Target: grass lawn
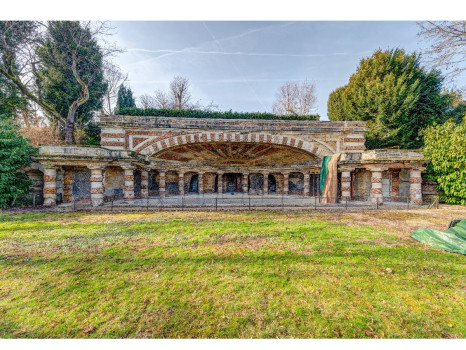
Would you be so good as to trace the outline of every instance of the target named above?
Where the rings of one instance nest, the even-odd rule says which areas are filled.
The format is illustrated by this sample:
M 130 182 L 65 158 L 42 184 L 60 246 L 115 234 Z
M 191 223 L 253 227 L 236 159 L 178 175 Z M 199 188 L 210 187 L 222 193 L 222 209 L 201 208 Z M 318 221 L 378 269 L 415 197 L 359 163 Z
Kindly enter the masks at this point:
M 466 257 L 431 248 L 409 238 L 410 233 L 417 227 L 445 228 L 451 218 L 466 218 L 466 208 L 449 207 L 437 210 L 342 212 L 218 212 L 88 213 L 17 213 L 0 212 L 0 337 L 109 338 L 144 337 L 167 338 L 273 338 L 277 337 L 314 338 L 464 338 L 466 334 Z

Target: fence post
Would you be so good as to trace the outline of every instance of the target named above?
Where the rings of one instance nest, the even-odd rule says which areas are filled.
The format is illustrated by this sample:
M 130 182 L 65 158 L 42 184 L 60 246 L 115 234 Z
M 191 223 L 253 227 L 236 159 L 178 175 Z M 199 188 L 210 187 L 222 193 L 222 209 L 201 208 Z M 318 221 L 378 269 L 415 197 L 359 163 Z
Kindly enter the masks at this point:
M 317 210 L 317 196 L 314 196 L 314 210 Z
M 182 211 L 184 211 L 184 196 L 182 196 L 181 199 L 181 203 Z
M 111 210 L 113 213 L 113 208 L 115 196 L 115 191 L 113 188 L 112 193 L 111 206 Z
M 380 199 L 376 198 L 376 208 L 378 211 L 379 207 L 379 200 Z
M 35 204 L 36 200 L 35 202 L 35 196 L 36 196 L 34 192 L 33 194 L 33 207 L 35 208 L 36 205 Z

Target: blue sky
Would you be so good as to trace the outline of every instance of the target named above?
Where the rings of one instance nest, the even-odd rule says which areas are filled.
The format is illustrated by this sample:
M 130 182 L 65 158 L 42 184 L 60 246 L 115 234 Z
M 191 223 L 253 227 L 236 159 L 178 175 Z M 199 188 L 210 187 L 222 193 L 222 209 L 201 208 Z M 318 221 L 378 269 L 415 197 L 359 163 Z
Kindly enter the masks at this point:
M 361 58 L 369 56 L 377 49 L 402 48 L 409 52 L 417 51 L 428 45 L 417 36 L 418 28 L 416 22 L 386 21 L 376 22 L 360 21 L 267 22 L 263 21 L 252 22 L 230 21 L 221 22 L 155 21 L 150 22 L 135 21 L 131 22 L 112 22 L 116 30 L 115 41 L 127 50 L 115 59 L 122 69 L 129 74 L 129 84 L 136 96 L 146 93 L 152 94 L 157 89 L 167 89 L 170 81 L 174 75 L 180 75 L 190 79 L 193 98 L 205 104 L 213 100 L 221 110 L 230 110 L 242 112 L 271 112 L 279 87 L 286 81 L 308 80 L 315 83 L 317 94 L 317 111 L 321 116 L 321 120 L 327 120 L 327 102 L 329 94 L 335 89 L 347 83 L 350 75 L 354 73 Z M 456 79 L 453 83 L 459 86 L 466 85 L 465 76 Z

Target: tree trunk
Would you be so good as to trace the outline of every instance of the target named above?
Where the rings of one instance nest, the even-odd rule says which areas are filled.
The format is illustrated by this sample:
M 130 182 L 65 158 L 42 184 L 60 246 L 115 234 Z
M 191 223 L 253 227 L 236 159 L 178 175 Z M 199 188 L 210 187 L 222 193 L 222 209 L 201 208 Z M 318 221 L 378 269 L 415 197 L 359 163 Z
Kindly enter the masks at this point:
M 69 109 L 65 129 L 65 144 L 70 145 L 74 143 L 74 120 L 75 114 L 79 106 L 77 102 L 75 100 Z
M 69 145 L 73 144 L 74 138 L 74 134 L 75 114 L 79 106 L 85 103 L 89 98 L 89 92 L 87 84 L 79 77 L 76 66 L 77 65 L 76 58 L 75 54 L 73 52 L 73 59 L 71 68 L 74 76 L 77 81 L 80 85 L 83 91 L 83 95 L 77 100 L 73 102 L 69 109 L 65 129 L 65 144 Z

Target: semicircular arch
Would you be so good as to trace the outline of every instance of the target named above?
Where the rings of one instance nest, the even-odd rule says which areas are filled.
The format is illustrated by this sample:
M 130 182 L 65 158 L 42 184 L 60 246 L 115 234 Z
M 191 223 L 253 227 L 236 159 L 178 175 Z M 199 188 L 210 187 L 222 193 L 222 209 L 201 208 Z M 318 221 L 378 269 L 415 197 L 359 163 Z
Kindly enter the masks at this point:
M 274 135 L 266 133 L 245 133 L 213 132 L 202 132 L 198 133 L 191 133 L 169 137 L 161 139 L 154 137 L 144 141 L 133 151 L 148 156 L 173 147 L 192 144 L 209 142 L 213 143 L 218 142 L 224 142 L 259 143 L 292 147 L 306 151 L 315 155 L 321 159 L 325 156 L 334 154 L 335 150 L 331 149 L 330 147 L 314 141 L 307 141 L 295 137 L 279 135 Z

